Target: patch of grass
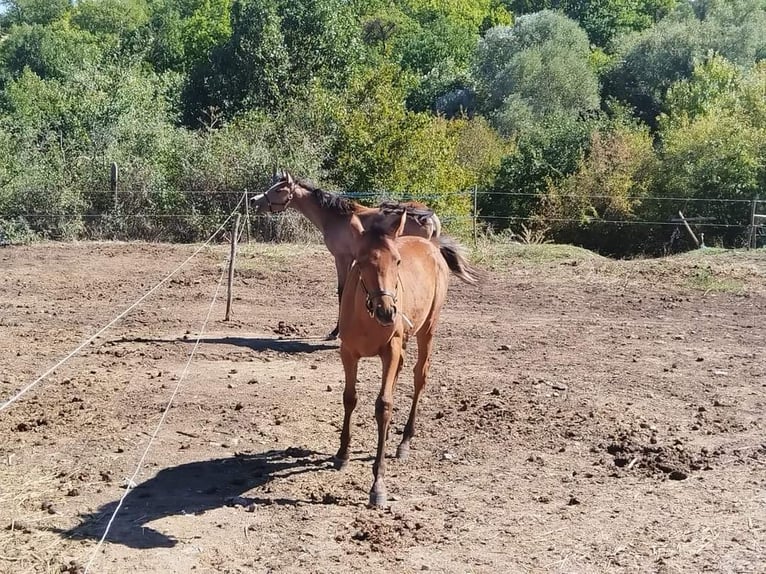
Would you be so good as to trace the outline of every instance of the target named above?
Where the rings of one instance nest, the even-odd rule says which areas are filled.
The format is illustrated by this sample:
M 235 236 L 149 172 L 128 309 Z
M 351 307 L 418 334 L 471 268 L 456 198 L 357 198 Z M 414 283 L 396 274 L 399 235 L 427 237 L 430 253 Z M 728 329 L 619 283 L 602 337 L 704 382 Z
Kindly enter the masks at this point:
M 607 260 L 606 258 L 590 251 L 576 246 L 559 244 L 527 244 L 491 241 L 484 239 L 470 249 L 470 258 L 473 264 L 492 270 L 501 270 L 514 263 L 522 262 L 536 264 L 567 261 L 574 261 L 578 262 Z
M 287 243 L 264 243 L 240 244 L 236 258 L 236 269 L 241 270 L 261 270 L 279 268 L 285 268 L 295 261 L 309 257 L 325 257 L 329 261 L 333 261 L 331 256 L 324 245 L 315 244 Z
M 707 292 L 715 292 L 741 294 L 745 292 L 745 285 L 743 281 L 731 277 L 719 276 L 711 268 L 698 268 L 691 276 L 686 279 L 686 286 Z

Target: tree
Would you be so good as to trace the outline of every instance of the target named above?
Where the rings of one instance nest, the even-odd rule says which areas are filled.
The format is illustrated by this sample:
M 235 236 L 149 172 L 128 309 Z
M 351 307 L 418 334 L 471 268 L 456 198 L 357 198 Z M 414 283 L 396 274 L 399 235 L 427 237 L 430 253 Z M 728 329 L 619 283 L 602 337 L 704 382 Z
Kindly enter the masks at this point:
M 331 123 L 337 127 L 331 149 L 332 162 L 327 165 L 332 179 L 344 189 L 372 193 L 386 197 L 420 198 L 442 214 L 467 215 L 470 203 L 468 193 L 462 194 L 475 180 L 467 165 L 461 165 L 459 158 L 461 136 L 463 125 L 424 113 L 408 111 L 403 103 L 408 87 L 407 76 L 390 64 L 380 68 L 361 72 L 352 79 L 348 91 L 336 104 L 327 106 Z
M 511 11 L 518 15 L 526 14 L 548 9 L 557 9 L 578 22 L 587 33 L 591 42 L 605 48 L 609 46 L 613 38 L 625 33 L 642 31 L 649 28 L 667 14 L 677 4 L 679 0 L 511 0 L 508 4 Z
M 70 7 L 70 0 L 0 0 L 0 5 L 3 13 L 1 19 L 4 28 L 14 24 L 35 24 L 46 25 L 61 19 L 66 14 Z
M 615 64 L 604 76 L 604 95 L 624 101 L 635 109 L 636 115 L 654 128 L 667 91 L 677 81 L 690 77 L 697 62 L 701 61 L 710 53 L 718 53 L 739 66 L 748 67 L 766 55 L 766 7 L 761 0 L 732 0 L 728 2 L 712 2 L 685 4 L 655 26 L 640 34 L 622 38 L 617 44 Z
M 3 75 L 17 77 L 26 67 L 42 78 L 62 78 L 77 70 L 85 63 L 92 62 L 100 58 L 102 49 L 91 34 L 72 28 L 65 20 L 48 25 L 36 24 L 21 24 L 12 26 L 0 46 L 0 65 Z
M 713 223 L 736 226 L 731 228 L 712 228 L 710 235 L 718 235 L 726 244 L 733 244 L 749 216 L 749 200 L 761 193 L 766 185 L 766 101 L 763 97 L 763 87 L 766 82 L 766 64 L 761 63 L 745 73 L 720 57 L 714 57 L 695 68 L 691 78 L 679 82 L 669 89 L 666 110 L 659 123 L 661 143 L 660 154 L 661 164 L 656 175 L 656 194 L 692 199 L 690 214 L 715 218 Z
M 480 107 L 487 113 L 494 115 L 496 124 L 502 132 L 510 135 L 526 125 L 550 115 L 574 117 L 599 107 L 599 86 L 595 73 L 589 66 L 590 51 L 586 35 L 575 22 L 555 12 L 545 11 L 519 18 L 513 27 L 500 26 L 489 30 L 478 46 L 474 75 L 479 87 Z
M 346 3 L 342 0 L 270 0 L 266 1 L 240 0 L 232 6 L 232 34 L 228 42 L 212 51 L 209 64 L 203 62 L 192 71 L 186 94 L 186 121 L 194 125 L 202 111 L 214 105 L 230 116 L 239 110 L 254 108 L 274 109 L 284 99 L 306 90 L 311 82 L 319 81 L 331 86 L 339 86 L 357 59 L 356 30 Z

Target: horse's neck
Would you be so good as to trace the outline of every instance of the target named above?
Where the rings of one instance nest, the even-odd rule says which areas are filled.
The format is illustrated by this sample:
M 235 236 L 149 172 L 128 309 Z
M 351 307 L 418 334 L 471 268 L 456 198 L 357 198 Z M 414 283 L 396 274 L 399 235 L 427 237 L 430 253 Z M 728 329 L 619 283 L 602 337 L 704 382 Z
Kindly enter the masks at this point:
M 309 192 L 303 194 L 295 195 L 290 205 L 298 210 L 318 228 L 323 235 L 325 234 L 330 217 L 328 210 L 322 208 L 315 197 Z

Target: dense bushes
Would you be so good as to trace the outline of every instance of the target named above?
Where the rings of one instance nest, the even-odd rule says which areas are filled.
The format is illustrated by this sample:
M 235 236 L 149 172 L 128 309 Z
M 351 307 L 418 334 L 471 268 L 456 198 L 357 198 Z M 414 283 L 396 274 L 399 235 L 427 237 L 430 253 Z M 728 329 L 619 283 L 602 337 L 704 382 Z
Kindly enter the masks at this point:
M 386 198 L 419 198 L 433 205 L 453 234 L 466 231 L 472 214 L 471 191 L 477 187 L 483 228 L 519 232 L 522 228 L 550 240 L 572 242 L 612 254 L 662 250 L 678 211 L 704 220 L 707 243 L 740 244 L 752 199 L 766 190 L 765 6 L 761 0 L 604 2 L 375 0 L 363 3 L 324 0 L 126 0 L 91 1 L 7 0 L 0 18 L 0 226 L 5 236 L 146 238 L 189 241 L 206 237 L 232 210 L 245 190 L 262 191 L 276 167 L 285 167 L 332 190 L 358 193 L 363 202 Z M 305 231 L 291 219 L 281 230 L 263 223 L 261 236 L 284 238 Z M 111 162 L 121 168 L 117 195 L 108 190 Z

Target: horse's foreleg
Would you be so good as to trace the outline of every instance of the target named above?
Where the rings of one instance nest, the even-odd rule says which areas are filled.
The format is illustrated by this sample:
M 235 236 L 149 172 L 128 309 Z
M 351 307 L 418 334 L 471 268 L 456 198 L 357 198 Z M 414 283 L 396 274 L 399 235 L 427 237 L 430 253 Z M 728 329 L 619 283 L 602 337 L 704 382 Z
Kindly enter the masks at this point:
M 430 329 L 425 329 L 418 333 L 418 357 L 417 362 L 414 368 L 414 390 L 411 408 L 407 422 L 404 431 L 402 440 L 397 449 L 397 458 L 404 460 L 408 459 L 410 442 L 414 434 L 416 426 L 416 415 L 418 402 L 421 394 L 426 385 L 426 381 L 430 366 L 430 359 L 433 343 L 433 331 Z
M 340 469 L 344 468 L 347 464 L 349 459 L 350 425 L 351 417 L 357 403 L 357 394 L 356 390 L 357 374 L 357 370 L 359 358 L 350 352 L 343 346 L 341 346 L 341 357 L 344 368 L 345 376 L 345 382 L 343 398 L 344 406 L 344 420 L 341 435 L 341 442 L 340 447 L 336 455 L 336 467 Z
M 373 467 L 374 480 L 370 494 L 370 505 L 375 506 L 385 506 L 387 499 L 386 490 L 384 485 L 386 440 L 393 409 L 393 394 L 400 365 L 402 351 L 400 338 L 394 338 L 389 346 L 385 348 L 381 356 L 383 370 L 381 391 L 377 399 L 375 413 L 378 429 L 378 443 L 375 461 Z

